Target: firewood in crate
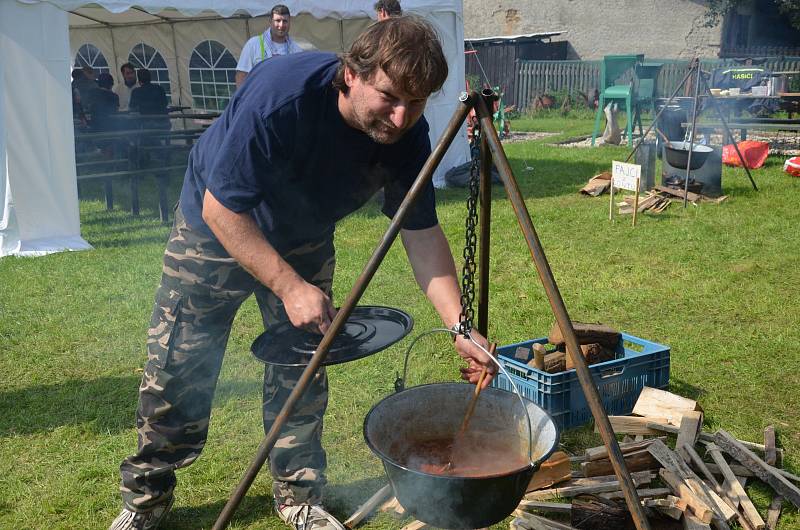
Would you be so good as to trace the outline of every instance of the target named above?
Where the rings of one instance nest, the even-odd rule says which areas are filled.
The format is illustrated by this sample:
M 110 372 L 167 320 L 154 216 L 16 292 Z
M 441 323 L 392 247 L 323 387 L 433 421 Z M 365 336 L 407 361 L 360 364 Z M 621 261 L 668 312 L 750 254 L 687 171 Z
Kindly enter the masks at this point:
M 581 347 L 582 354 L 586 360 L 588 365 L 592 365 L 598 363 L 613 360 L 616 356 L 615 351 L 605 348 L 599 343 L 593 343 L 591 344 L 582 344 Z M 574 368 L 574 364 L 571 357 L 568 355 L 566 359 L 566 369 L 569 370 Z
M 573 498 L 571 514 L 571 526 L 585 530 L 595 530 L 618 529 L 623 530 L 635 528 L 629 512 L 624 504 L 613 500 L 589 494 L 585 494 Z
M 580 345 L 587 344 L 598 343 L 607 348 L 613 350 L 617 348 L 621 339 L 621 334 L 616 330 L 608 326 L 601 324 L 574 322 L 573 320 L 572 325 Z M 560 328 L 556 321 L 551 328 L 548 338 L 549 342 L 557 346 L 565 344 L 564 338 Z
M 543 368 L 538 368 L 536 365 L 536 357 L 532 358 L 527 364 L 531 367 L 541 369 L 548 373 L 558 373 L 566 370 L 566 354 L 563 352 L 554 352 L 543 355 Z

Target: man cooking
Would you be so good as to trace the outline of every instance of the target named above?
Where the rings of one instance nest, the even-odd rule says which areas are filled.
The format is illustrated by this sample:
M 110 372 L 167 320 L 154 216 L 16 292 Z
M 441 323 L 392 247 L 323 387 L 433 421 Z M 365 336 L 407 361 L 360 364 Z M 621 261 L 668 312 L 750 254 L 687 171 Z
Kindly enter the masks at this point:
M 121 463 L 123 509 L 110 529 L 155 529 L 173 503 L 177 469 L 193 463 L 205 445 L 213 394 L 235 313 L 248 296 L 255 293 L 265 327 L 283 321 L 316 333 L 325 333 L 335 313 L 331 291 L 334 266 L 333 234 L 335 223 L 367 202 L 379 189 L 384 189 L 384 215 L 393 216 L 431 151 L 427 123 L 422 116 L 428 96 L 442 87 L 449 69 L 433 27 L 418 17 L 394 17 L 369 27 L 340 59 L 332 53 L 312 52 L 276 58 L 256 68 L 235 95 L 221 117 L 205 132 L 192 150 L 173 227 L 164 256 L 163 272 L 149 329 L 148 350 L 137 413 L 138 451 Z M 327 456 L 320 443 L 327 400 L 327 375 L 323 366 L 301 399 L 269 456 L 275 506 L 280 518 L 293 528 L 344 530 L 341 524 L 321 506 Z M 436 216 L 433 187 L 430 181 L 407 216 L 401 234 L 416 280 L 448 327 L 459 324 L 460 292 L 452 256 Z M 303 370 L 267 365 L 264 374 L 263 421 L 267 433 Z M 494 369 L 485 353 L 461 335 L 454 342 L 457 353 L 467 361 L 461 376 L 475 384 L 485 365 L 492 374 Z M 474 338 L 485 347 L 487 341 L 474 331 Z

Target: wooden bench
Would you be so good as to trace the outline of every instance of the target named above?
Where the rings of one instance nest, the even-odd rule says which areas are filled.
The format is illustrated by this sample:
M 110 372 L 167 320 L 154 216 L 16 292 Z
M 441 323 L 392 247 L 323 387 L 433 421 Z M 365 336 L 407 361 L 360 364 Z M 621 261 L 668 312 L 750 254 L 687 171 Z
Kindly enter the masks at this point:
M 83 157 L 76 156 L 76 160 L 86 159 L 76 163 L 77 178 L 79 182 L 101 179 L 104 181 L 104 191 L 107 209 L 112 210 L 114 205 L 113 190 L 113 179 L 129 178 L 131 198 L 131 214 L 137 217 L 140 213 L 139 192 L 139 180 L 153 174 L 158 190 L 158 205 L 161 221 L 165 224 L 169 222 L 169 201 L 167 195 L 169 178 L 172 173 L 185 171 L 189 152 L 195 140 L 204 132 L 206 128 L 169 130 L 163 129 L 143 129 L 76 134 L 76 141 L 118 141 L 112 148 L 113 152 L 110 158 L 97 158 L 97 152 Z M 172 144 L 173 140 L 184 141 L 185 143 Z M 121 150 L 126 150 L 126 158 L 122 156 Z M 124 169 L 119 166 L 124 163 L 128 165 Z M 148 140 L 156 140 L 152 146 Z

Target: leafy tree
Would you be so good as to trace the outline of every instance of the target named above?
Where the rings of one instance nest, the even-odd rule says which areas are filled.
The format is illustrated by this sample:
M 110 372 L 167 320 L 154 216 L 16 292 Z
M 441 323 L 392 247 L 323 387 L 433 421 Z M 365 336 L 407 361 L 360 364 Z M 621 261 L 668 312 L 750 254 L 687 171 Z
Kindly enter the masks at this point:
M 750 4 L 752 0 L 708 0 L 708 10 L 705 16 L 705 24 L 708 28 L 719 24 L 727 13 L 734 10 L 738 7 Z M 800 0 L 772 0 L 780 13 L 787 17 L 787 22 L 795 29 L 800 30 Z

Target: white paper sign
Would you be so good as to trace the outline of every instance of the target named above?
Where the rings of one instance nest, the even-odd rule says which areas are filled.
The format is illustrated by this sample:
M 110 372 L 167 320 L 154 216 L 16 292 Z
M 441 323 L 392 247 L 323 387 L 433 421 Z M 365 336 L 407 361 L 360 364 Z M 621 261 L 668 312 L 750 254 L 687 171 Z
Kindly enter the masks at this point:
M 638 190 L 638 182 L 641 176 L 641 166 L 636 164 L 632 164 L 616 161 L 612 161 L 612 186 L 616 188 L 637 192 Z

